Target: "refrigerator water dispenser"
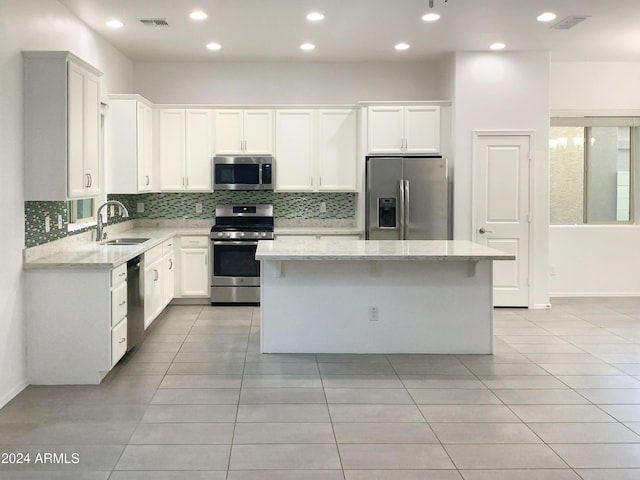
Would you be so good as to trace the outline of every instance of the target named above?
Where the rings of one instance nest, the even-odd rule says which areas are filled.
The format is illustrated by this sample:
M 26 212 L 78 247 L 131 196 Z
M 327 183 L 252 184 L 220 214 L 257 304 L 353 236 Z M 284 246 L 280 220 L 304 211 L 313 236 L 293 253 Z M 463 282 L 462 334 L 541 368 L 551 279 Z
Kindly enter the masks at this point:
M 397 200 L 394 196 L 393 198 L 378 198 L 378 228 L 396 228 L 397 216 Z

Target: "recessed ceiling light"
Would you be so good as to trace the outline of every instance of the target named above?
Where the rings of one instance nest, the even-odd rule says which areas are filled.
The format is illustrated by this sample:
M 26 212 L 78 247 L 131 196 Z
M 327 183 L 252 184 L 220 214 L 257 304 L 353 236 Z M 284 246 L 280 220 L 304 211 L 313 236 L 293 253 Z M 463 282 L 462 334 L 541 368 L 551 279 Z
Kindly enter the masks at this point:
M 305 51 L 311 51 L 315 49 L 315 45 L 310 43 L 305 43 L 301 45 L 300 44 L 300 49 L 304 50 Z
M 496 42 L 498 43 L 492 43 L 494 44 L 490 45 L 490 49 L 495 50 L 501 50 L 505 48 L 507 46 L 503 43 Z
M 409 49 L 410 47 L 410 45 L 406 43 L 397 43 L 394 48 L 397 50 L 401 50 L 400 51 Z
M 193 20 L 200 21 L 204 20 L 208 18 L 208 14 L 202 11 L 192 11 L 189 16 Z
M 206 48 L 213 51 L 217 51 L 221 49 L 221 45 L 220 44 L 215 42 L 211 42 L 206 45 Z
M 554 13 L 550 12 L 546 12 L 541 14 L 537 17 L 537 21 L 542 22 L 547 22 L 555 20 L 558 16 Z
M 122 28 L 124 25 L 122 21 L 115 19 L 114 19 L 107 21 L 106 24 L 109 28 L 118 29 L 118 28 Z
M 314 22 L 320 21 L 324 19 L 325 15 L 319 12 L 311 12 L 306 16 L 307 20 Z
M 440 15 L 436 13 L 429 13 L 422 16 L 422 20 L 426 22 L 431 22 L 436 21 L 440 19 Z

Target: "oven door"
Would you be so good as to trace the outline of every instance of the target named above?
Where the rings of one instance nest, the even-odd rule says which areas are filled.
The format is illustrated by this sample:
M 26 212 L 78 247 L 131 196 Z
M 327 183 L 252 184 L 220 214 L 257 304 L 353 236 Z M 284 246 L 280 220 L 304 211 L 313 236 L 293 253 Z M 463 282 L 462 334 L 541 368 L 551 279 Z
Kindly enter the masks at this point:
M 213 257 L 212 286 L 260 286 L 260 262 L 255 259 L 255 255 L 258 241 L 237 241 L 213 240 Z

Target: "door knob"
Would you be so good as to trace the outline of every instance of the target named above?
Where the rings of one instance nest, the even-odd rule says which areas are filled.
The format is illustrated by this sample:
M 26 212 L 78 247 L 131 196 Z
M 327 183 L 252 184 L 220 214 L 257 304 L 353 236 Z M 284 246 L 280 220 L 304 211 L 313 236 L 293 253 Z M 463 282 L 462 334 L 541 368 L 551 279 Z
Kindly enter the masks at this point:
M 484 227 L 482 227 L 479 229 L 479 233 L 482 234 L 489 233 L 493 233 L 493 231 L 486 230 Z

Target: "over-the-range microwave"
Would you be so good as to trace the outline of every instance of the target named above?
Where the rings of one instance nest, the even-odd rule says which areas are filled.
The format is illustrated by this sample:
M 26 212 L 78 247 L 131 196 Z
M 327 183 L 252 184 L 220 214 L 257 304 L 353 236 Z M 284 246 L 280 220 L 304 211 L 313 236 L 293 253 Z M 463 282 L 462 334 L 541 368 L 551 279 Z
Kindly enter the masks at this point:
M 275 171 L 274 158 L 271 156 L 215 156 L 213 159 L 213 179 L 214 191 L 219 190 L 264 190 L 273 191 L 275 183 Z

